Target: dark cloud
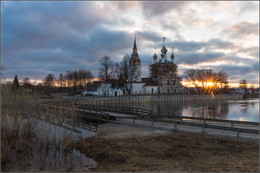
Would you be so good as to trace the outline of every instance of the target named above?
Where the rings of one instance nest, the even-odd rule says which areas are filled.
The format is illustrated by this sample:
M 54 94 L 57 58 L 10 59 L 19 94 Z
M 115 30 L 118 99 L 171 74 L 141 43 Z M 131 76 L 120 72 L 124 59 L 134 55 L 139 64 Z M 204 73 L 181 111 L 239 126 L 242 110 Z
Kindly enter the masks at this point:
M 115 6 L 119 9 L 124 10 L 128 10 L 134 8 L 135 8 L 141 3 L 138 1 L 110 1 L 110 3 L 114 6 Z
M 179 1 L 169 2 L 171 1 L 164 2 L 146 1 L 142 1 L 144 2 L 141 2 L 142 7 L 144 16 L 148 17 L 152 17 L 164 14 L 168 12 L 173 9 L 179 12 L 186 3 L 185 1 Z
M 124 49 L 130 46 L 132 38 L 128 33 L 121 31 L 114 31 L 103 28 L 97 26 L 101 23 L 111 22 L 108 17 L 100 15 L 92 10 L 100 8 L 91 2 L 28 2 L 15 2 L 5 6 L 2 15 L 2 63 L 8 68 L 5 68 L 5 75 L 9 75 L 13 76 L 19 68 L 19 74 L 28 76 L 28 71 L 31 75 L 38 74 L 39 70 L 46 73 L 52 71 L 55 73 L 84 67 L 96 71 L 98 64 L 98 60 L 101 56 L 108 55 L 113 55 L 113 53 Z
M 56 77 L 60 73 L 64 73 L 68 70 L 73 70 L 81 68 L 90 69 L 97 77 L 99 66 L 99 60 L 102 56 L 107 55 L 111 57 L 114 61 L 120 61 L 123 55 L 132 53 L 133 40 L 134 34 L 122 29 L 136 24 L 136 21 L 131 18 L 124 18 L 118 17 L 123 10 L 132 10 L 141 4 L 146 22 L 151 21 L 155 22 L 158 28 L 164 28 L 165 34 L 169 29 L 172 36 L 163 35 L 160 30 L 156 30 L 147 26 L 142 26 L 146 29 L 136 31 L 138 51 L 142 62 L 143 75 L 147 76 L 149 72 L 148 65 L 153 62 L 154 46 L 157 45 L 157 55 L 160 56 L 160 51 L 162 44 L 162 37 L 166 36 L 166 46 L 168 50 L 168 57 L 170 57 L 171 51 L 171 46 L 175 47 L 176 62 L 179 64 L 187 64 L 191 67 L 207 62 L 215 62 L 216 60 L 227 61 L 230 65 L 218 66 L 208 66 L 211 68 L 222 68 L 228 70 L 231 76 L 238 77 L 234 75 L 246 76 L 247 72 L 251 75 L 259 72 L 259 46 L 245 48 L 240 47 L 230 40 L 226 41 L 221 38 L 213 38 L 207 41 L 187 41 L 182 38 L 181 34 L 183 25 L 177 20 L 185 21 L 189 25 L 198 20 L 199 16 L 190 8 L 185 11 L 181 11 L 187 2 L 95 2 L 61 2 L 6 2 L 1 13 L 2 30 L 2 63 L 4 66 L 4 72 L 6 77 L 13 78 L 16 73 L 20 79 L 26 77 L 43 79 L 48 73 L 54 73 Z M 237 34 L 237 38 L 241 38 L 251 34 L 258 34 L 259 30 L 255 23 L 251 23 L 246 21 L 242 21 L 234 24 L 226 29 L 229 34 Z M 164 18 L 169 10 L 175 10 L 184 16 L 179 15 L 180 18 Z M 224 50 L 232 50 L 232 54 L 226 54 Z M 245 57 L 237 56 L 242 52 Z M 113 26 L 122 26 L 122 28 L 116 28 Z
M 237 52 L 235 53 L 244 53 L 248 55 L 253 57 L 254 59 L 259 60 L 259 47 L 255 46 L 250 46 L 252 47 L 243 47 L 239 48 Z
M 131 50 L 132 45 L 133 35 L 120 31 L 115 31 L 107 30 L 104 28 L 98 28 L 92 32 L 86 37 L 73 37 L 61 40 L 45 41 L 44 44 L 41 44 L 41 49 L 27 49 L 25 45 L 26 50 L 23 54 L 12 56 L 4 56 L 2 63 L 9 67 L 4 70 L 11 72 L 13 76 L 17 69 L 19 69 L 21 75 L 26 76 L 28 75 L 28 71 L 32 72 L 34 68 L 36 74 L 38 70 L 45 69 L 45 73 L 48 71 L 52 71 L 54 74 L 59 73 L 63 73 L 69 70 L 73 70 L 81 68 L 86 68 L 93 71 L 92 72 L 96 75 L 99 64 L 99 60 L 103 55 L 109 55 L 113 60 L 119 51 L 126 51 Z
M 240 66 L 242 65 L 238 66 L 237 64 L 226 64 L 224 65 L 214 66 L 213 69 L 218 70 L 224 69 L 224 71 L 226 71 L 228 75 L 228 79 L 233 81 L 235 82 L 239 82 L 239 80 L 244 79 L 245 79 L 250 83 L 258 83 L 259 81 L 259 79 L 255 77 L 258 76 L 259 76 L 259 65 L 253 64 L 250 66 L 251 65 Z
M 162 36 L 158 33 L 153 31 L 145 30 L 147 31 L 140 31 L 136 32 L 137 37 L 141 37 L 140 38 L 140 40 L 142 39 L 143 40 L 148 40 L 154 42 L 154 43 L 159 42 L 162 40 Z M 139 38 L 136 38 L 138 39 L 139 39 Z
M 200 52 L 194 53 L 189 53 L 183 52 L 185 53 L 180 52 L 179 53 L 175 53 L 176 58 L 176 62 L 184 64 L 194 64 L 194 65 L 198 63 L 207 62 L 213 62 L 220 59 L 223 59 L 223 57 L 225 54 L 221 52 L 204 52 L 198 53 Z
M 227 49 L 234 48 L 235 46 L 232 42 L 228 41 L 226 41 L 219 39 L 211 39 L 205 42 L 199 41 L 177 41 L 169 42 L 168 46 L 169 45 L 173 45 L 174 47 L 175 48 L 182 52 L 192 52 L 197 51 L 203 48 L 207 49 L 208 50 L 223 49 Z
M 19 54 L 20 49 L 37 48 L 42 48 L 42 44 L 46 41 L 52 41 L 63 40 L 67 38 L 74 37 L 85 34 L 91 30 L 101 22 L 106 22 L 107 18 L 101 16 L 93 13 L 92 4 L 91 2 L 42 2 L 28 2 L 24 3 L 18 2 L 11 5 L 7 5 L 2 14 L 2 27 L 3 43 L 2 41 L 4 55 L 14 53 L 14 49 L 18 51 Z
M 207 47 L 211 48 L 212 49 L 227 49 L 234 48 L 235 45 L 233 45 L 235 44 L 229 41 L 224 41 L 220 39 L 216 39 L 216 38 L 214 39 L 210 39 L 207 43 Z
M 103 52 L 109 54 L 113 53 L 111 52 L 116 52 L 121 50 L 128 49 L 132 46 L 133 35 L 126 32 L 120 31 L 115 31 L 98 28 L 91 33 L 88 38 L 88 47 L 85 48 L 92 54 L 100 57 L 102 55 L 98 52 Z
M 203 42 L 187 41 L 173 41 L 175 42 L 171 42 L 167 45 L 171 45 L 175 47 L 173 48 L 175 48 L 182 52 L 184 51 L 185 52 L 193 52 L 199 50 L 204 47 L 207 46 L 207 43 Z
M 257 2 L 243 1 L 245 2 L 241 2 L 241 4 L 239 12 L 240 14 L 244 14 L 246 12 L 251 12 L 257 10 L 259 11 L 259 2 L 257 5 Z
M 246 21 L 239 21 L 230 26 L 226 28 L 223 32 L 228 34 L 232 36 L 234 38 L 239 38 L 241 39 L 251 35 L 254 35 L 259 36 L 259 23 L 254 23 Z

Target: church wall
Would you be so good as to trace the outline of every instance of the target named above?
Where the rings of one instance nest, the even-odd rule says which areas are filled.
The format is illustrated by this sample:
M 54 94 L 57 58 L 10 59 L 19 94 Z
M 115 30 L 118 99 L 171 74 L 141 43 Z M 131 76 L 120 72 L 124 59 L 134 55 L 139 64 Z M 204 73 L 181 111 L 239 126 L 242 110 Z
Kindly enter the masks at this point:
M 129 81 L 136 82 L 141 82 L 141 66 L 133 66 L 131 67 L 130 68 L 128 74 L 129 72 Z M 134 73 L 132 76 L 132 71 L 134 71 Z
M 144 87 L 145 83 L 132 83 L 131 94 L 141 94 L 145 91 L 143 91 L 143 85 Z M 130 89 L 131 85 L 129 82 L 127 85 L 128 89 Z
M 144 93 L 147 94 L 157 94 L 158 92 L 158 86 L 144 86 Z

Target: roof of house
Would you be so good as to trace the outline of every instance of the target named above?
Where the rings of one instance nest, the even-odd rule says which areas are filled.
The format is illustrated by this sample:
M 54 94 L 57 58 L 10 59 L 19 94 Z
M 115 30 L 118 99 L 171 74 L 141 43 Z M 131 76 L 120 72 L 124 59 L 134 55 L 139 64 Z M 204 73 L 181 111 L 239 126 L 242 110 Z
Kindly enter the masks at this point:
M 25 83 L 20 87 L 25 88 L 33 88 L 34 86 L 33 85 L 28 83 Z
M 151 78 L 142 78 L 141 81 L 143 83 L 145 83 L 145 86 L 158 86 L 156 82 Z

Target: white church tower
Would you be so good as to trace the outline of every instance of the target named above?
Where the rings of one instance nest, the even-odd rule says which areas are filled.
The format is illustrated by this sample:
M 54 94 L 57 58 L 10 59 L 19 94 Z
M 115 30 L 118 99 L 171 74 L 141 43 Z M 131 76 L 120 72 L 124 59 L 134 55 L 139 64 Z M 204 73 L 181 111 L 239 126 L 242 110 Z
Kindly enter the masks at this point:
M 130 68 L 129 69 L 129 82 L 141 82 L 141 59 L 140 61 L 139 56 L 137 51 L 136 40 L 136 36 L 134 39 L 133 52 L 129 61 Z

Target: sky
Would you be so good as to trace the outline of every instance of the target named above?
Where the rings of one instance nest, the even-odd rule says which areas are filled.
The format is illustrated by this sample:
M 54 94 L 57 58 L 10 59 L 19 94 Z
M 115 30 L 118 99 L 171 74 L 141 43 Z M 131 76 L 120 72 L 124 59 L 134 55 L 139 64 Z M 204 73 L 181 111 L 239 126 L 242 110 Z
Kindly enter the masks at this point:
M 133 45 L 133 39 L 136 34 L 138 54 L 142 62 L 142 76 L 146 78 L 149 74 L 148 66 L 153 62 L 153 56 L 155 49 L 159 57 L 164 37 L 169 59 L 172 52 L 172 46 L 174 46 L 175 61 L 178 65 L 178 74 L 183 76 L 183 72 L 189 69 L 206 69 L 210 68 L 217 72 L 222 69 L 227 72 L 229 83 L 237 83 L 242 79 L 246 79 L 250 83 L 259 84 L 259 1 L 253 1 L 204 1 L 161 1 L 157 2 L 153 1 L 126 1 L 122 2 L 102 1 L 78 1 L 74 2 L 64 1 L 27 1 L 23 2 L 1 1 L 1 62 L 3 77 L 7 79 L 13 79 L 16 74 L 21 81 L 26 77 L 32 79 L 43 80 L 47 74 L 52 73 L 57 77 L 61 73 L 65 74 L 67 70 L 71 71 L 82 68 L 89 70 L 97 77 L 100 65 L 99 60 L 102 56 L 109 55 L 114 62 L 120 62 L 125 54 L 131 56 Z

